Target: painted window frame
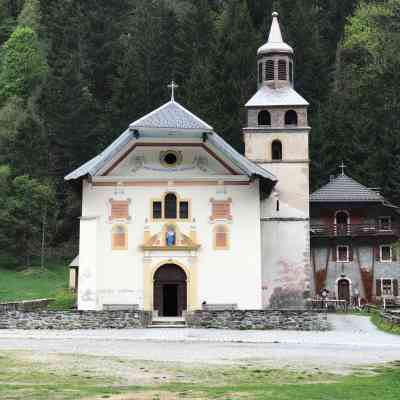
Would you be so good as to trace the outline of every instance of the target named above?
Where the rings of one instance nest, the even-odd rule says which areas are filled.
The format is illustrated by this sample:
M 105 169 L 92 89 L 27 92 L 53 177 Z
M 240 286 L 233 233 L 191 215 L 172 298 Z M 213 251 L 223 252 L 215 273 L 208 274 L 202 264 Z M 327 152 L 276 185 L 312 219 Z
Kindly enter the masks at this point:
M 393 249 L 391 245 L 380 245 L 380 262 L 385 263 L 392 263 L 393 261 Z M 388 247 L 390 250 L 390 258 L 388 259 L 383 259 L 383 251 L 382 251 L 384 247 Z
M 230 250 L 230 231 L 228 226 L 223 224 L 218 224 L 213 227 L 213 247 L 215 251 L 226 250 Z M 218 246 L 217 241 L 217 233 L 223 233 L 217 230 L 222 228 L 224 230 L 225 238 L 225 245 L 223 246 Z
M 349 263 L 350 261 L 350 250 L 349 245 L 337 245 L 336 248 L 336 262 L 341 263 Z M 347 253 L 347 257 L 346 260 L 341 260 L 339 256 L 339 248 L 346 248 Z
M 378 226 L 380 231 L 383 231 L 388 232 L 392 230 L 392 217 L 390 216 L 379 216 L 378 221 Z M 382 227 L 383 225 L 381 221 L 383 220 L 381 219 L 388 219 L 388 227 L 389 228 L 385 229 Z
M 176 192 L 170 191 L 166 191 L 161 198 L 152 198 L 150 201 L 150 221 L 154 222 L 183 221 L 187 222 L 191 220 L 192 208 L 191 200 L 186 198 L 181 198 Z M 177 218 L 165 218 L 165 199 L 168 194 L 175 194 L 177 201 Z M 161 203 L 161 218 L 154 218 L 153 212 L 154 210 L 154 203 L 158 203 L 157 202 Z M 188 218 L 180 218 L 181 212 L 180 208 L 182 203 L 188 203 Z
M 128 241 L 129 237 L 128 233 L 128 229 L 126 225 L 117 223 L 112 226 L 111 231 L 111 250 L 114 251 L 124 251 L 128 250 Z M 124 245 L 122 246 L 115 246 L 114 241 L 114 234 L 117 234 L 116 229 L 121 228 L 124 230 Z

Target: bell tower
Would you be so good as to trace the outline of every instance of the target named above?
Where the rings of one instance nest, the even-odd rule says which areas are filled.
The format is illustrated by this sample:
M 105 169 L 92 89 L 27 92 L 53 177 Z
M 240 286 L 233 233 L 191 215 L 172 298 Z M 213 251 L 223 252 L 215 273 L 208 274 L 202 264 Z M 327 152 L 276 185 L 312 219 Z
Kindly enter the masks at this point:
M 246 103 L 247 117 L 247 126 L 243 129 L 246 157 L 275 175 L 279 180 L 270 198 L 261 201 L 263 303 L 265 307 L 281 308 L 302 306 L 309 292 L 311 275 L 310 266 L 309 233 L 309 131 L 307 112 L 309 103 L 294 90 L 294 50 L 283 40 L 278 18 L 278 13 L 274 12 L 268 41 L 257 50 L 258 92 Z

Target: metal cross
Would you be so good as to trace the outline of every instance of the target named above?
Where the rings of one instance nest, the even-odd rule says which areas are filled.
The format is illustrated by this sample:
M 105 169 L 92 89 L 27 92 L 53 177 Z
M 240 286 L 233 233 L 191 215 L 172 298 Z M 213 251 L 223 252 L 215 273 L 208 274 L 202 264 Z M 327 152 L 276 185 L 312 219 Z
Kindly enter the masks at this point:
M 340 166 L 339 164 L 339 168 L 341 168 L 341 174 L 344 175 L 345 175 L 344 170 L 348 167 L 344 164 L 343 160 Z
M 167 87 L 171 89 L 171 101 L 174 101 L 174 97 L 175 89 L 179 87 L 175 82 L 173 79 L 171 82 L 171 84 L 167 85 L 169 86 Z

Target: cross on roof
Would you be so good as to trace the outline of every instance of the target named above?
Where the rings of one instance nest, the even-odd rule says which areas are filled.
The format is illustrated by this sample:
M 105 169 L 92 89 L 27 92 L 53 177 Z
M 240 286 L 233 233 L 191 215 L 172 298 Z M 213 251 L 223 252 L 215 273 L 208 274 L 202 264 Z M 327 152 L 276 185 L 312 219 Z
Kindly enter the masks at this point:
M 169 86 L 167 87 L 171 89 L 171 101 L 174 101 L 174 97 L 175 89 L 179 87 L 175 82 L 173 79 L 171 82 L 171 84 L 167 85 Z
M 344 173 L 345 168 L 346 168 L 348 167 L 344 164 L 343 160 L 339 166 L 340 170 L 341 168 L 341 174 L 344 175 L 345 175 L 345 171 Z

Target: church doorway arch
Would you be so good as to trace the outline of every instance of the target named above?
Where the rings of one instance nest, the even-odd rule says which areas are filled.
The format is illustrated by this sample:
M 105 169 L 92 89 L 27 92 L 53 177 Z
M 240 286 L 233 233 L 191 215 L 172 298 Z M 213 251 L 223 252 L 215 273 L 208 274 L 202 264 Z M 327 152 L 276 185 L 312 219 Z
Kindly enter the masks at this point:
M 351 299 L 350 286 L 350 282 L 348 278 L 342 278 L 337 281 L 337 290 L 338 296 L 337 296 L 339 300 L 344 300 L 349 304 Z
M 172 263 L 167 263 L 158 268 L 154 275 L 153 305 L 155 310 L 157 310 L 159 316 L 168 317 L 174 317 L 181 316 L 183 311 L 187 309 L 187 277 L 185 271 L 179 266 Z

